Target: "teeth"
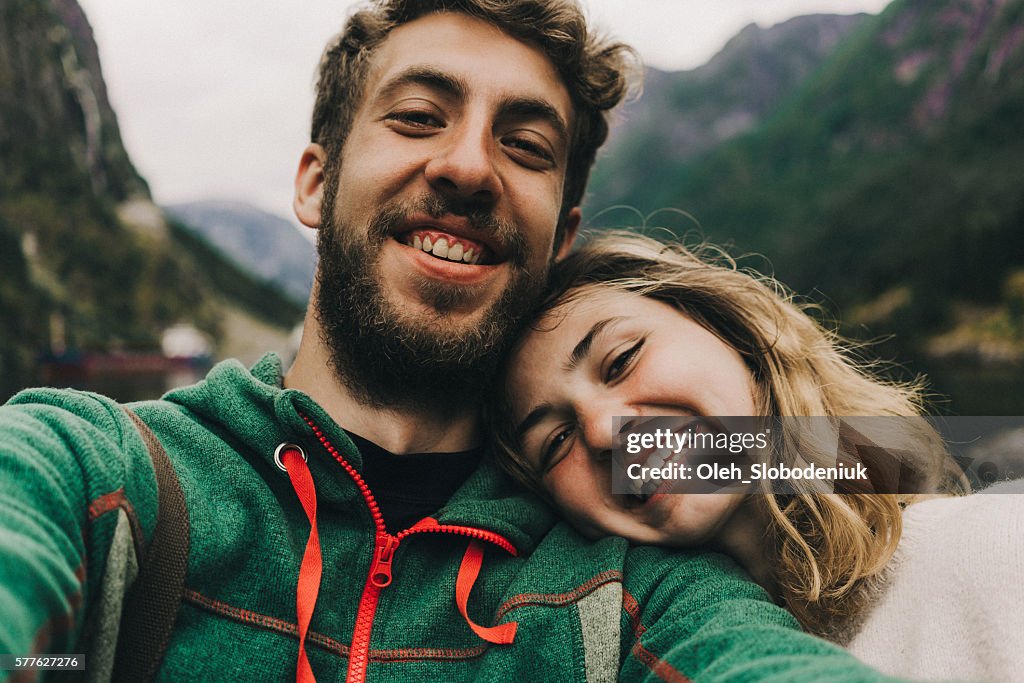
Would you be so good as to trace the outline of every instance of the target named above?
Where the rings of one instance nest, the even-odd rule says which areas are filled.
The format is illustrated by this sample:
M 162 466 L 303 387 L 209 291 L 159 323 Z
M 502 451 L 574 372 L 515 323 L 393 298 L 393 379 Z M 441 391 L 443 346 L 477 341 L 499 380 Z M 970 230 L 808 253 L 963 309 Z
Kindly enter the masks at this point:
M 661 468 L 672 454 L 666 448 L 661 450 L 658 450 L 651 453 L 646 462 L 646 466 L 653 468 Z
M 413 235 L 411 242 L 406 243 L 414 248 L 431 254 L 442 259 L 470 264 L 477 264 L 480 260 L 480 255 L 473 247 L 466 248 L 463 244 L 456 242 L 449 244 L 448 238 L 440 237 L 433 241 L 430 236 L 425 236 Z

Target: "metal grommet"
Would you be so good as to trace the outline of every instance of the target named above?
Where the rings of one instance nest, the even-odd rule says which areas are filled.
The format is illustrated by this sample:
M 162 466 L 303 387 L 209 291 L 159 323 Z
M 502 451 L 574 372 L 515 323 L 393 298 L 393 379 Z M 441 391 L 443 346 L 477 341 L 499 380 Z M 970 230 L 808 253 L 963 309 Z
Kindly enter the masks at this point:
M 276 449 L 274 453 L 274 461 L 278 468 L 286 472 L 288 472 L 281 459 L 283 454 L 286 450 L 297 450 L 302 458 L 304 462 L 308 462 L 307 456 L 301 447 L 292 443 L 281 443 Z

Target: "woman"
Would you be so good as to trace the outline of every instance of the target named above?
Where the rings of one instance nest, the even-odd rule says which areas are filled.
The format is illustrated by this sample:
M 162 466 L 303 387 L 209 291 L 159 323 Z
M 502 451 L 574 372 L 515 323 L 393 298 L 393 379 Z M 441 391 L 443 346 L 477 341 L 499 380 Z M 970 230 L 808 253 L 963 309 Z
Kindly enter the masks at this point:
M 506 366 L 506 402 L 491 409 L 499 454 L 511 473 L 543 494 L 586 536 L 621 535 L 637 542 L 684 547 L 707 544 L 732 556 L 810 630 L 847 644 L 862 658 L 890 673 L 919 676 L 1016 676 L 1023 661 L 944 671 L 950 657 L 963 659 L 957 647 L 973 645 L 969 635 L 938 643 L 939 655 L 898 639 L 913 637 L 917 615 L 925 615 L 925 606 L 893 623 L 892 609 L 877 608 L 921 585 L 921 578 L 896 572 L 905 507 L 917 499 L 907 494 L 822 495 L 809 483 L 794 482 L 797 490 L 782 496 L 766 488 L 763 494 L 615 495 L 611 491 L 612 416 L 898 416 L 897 449 L 932 490 L 963 493 L 962 474 L 951 463 L 938 436 L 921 421 L 921 386 L 882 381 L 842 346 L 837 336 L 814 322 L 777 283 L 737 270 L 734 262 L 707 249 L 699 253 L 631 234 L 610 234 L 593 241 L 555 268 L 552 291 Z M 792 451 L 793 433 L 774 436 L 779 452 Z M 958 500 L 930 500 L 917 504 L 923 510 Z M 875 612 L 886 615 L 882 624 L 871 621 Z M 1003 544 L 1019 557 L 1018 544 Z M 1019 503 L 1010 512 L 1022 520 Z

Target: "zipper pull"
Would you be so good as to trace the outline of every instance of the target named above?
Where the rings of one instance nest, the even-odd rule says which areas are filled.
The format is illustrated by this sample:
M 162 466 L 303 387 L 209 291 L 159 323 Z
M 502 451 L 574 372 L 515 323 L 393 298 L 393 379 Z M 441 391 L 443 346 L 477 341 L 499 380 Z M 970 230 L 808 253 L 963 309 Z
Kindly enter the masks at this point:
M 378 588 L 384 588 L 392 582 L 392 564 L 393 556 L 398 544 L 397 539 L 389 534 L 378 535 L 375 551 L 374 562 L 371 571 L 371 583 Z

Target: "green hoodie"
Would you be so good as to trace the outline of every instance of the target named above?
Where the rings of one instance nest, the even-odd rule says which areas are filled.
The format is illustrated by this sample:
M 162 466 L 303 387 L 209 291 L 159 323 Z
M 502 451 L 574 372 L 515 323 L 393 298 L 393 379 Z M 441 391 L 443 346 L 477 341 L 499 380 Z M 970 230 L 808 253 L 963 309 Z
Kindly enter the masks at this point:
M 358 476 L 362 459 L 341 428 L 304 393 L 281 388 L 281 362 L 268 355 L 249 371 L 235 361 L 222 362 L 200 383 L 130 407 L 151 427 L 169 454 L 187 502 L 190 542 L 184 594 L 157 680 L 218 681 L 294 680 L 299 650 L 296 592 L 311 525 L 288 475 L 274 463 L 279 444 L 296 443 L 307 455 L 315 491 L 322 575 L 304 648 L 318 681 L 510 680 L 843 681 L 882 679 L 839 648 L 799 631 L 795 620 L 721 555 L 632 546 L 620 538 L 585 540 L 487 460 L 436 515 L 393 537 L 385 532 L 371 494 Z M 86 675 L 104 677 L 109 670 L 122 598 L 155 525 L 157 492 L 153 463 L 131 418 L 111 399 L 68 390 L 34 390 L 18 394 L 0 415 L 0 653 L 88 653 Z

